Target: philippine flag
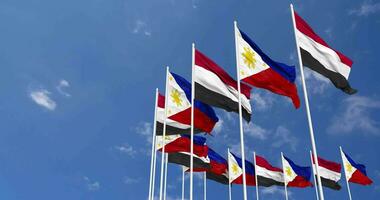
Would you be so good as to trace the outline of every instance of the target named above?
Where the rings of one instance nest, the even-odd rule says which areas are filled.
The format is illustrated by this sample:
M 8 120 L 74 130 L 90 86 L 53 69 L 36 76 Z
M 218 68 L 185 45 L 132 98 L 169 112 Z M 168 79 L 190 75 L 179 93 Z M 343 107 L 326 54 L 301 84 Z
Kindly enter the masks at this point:
M 302 167 L 297 165 L 287 157 L 283 156 L 282 159 L 285 183 L 288 187 L 299 187 L 303 188 L 305 187 L 312 186 L 312 183 L 310 182 L 311 172 L 311 167 Z
M 230 183 L 239 184 L 243 184 L 243 174 L 242 163 L 242 159 L 229 152 L 228 158 L 228 162 L 229 170 L 228 168 L 229 174 L 229 179 Z M 251 186 L 255 186 L 256 185 L 255 178 L 254 166 L 251 162 L 247 161 L 245 161 L 246 180 L 246 184 Z
M 167 100 L 168 98 L 167 107 L 167 118 L 183 124 L 191 125 L 191 84 L 185 79 L 180 76 L 170 72 L 169 71 L 167 79 L 168 83 Z M 200 130 L 204 132 L 210 133 L 213 129 L 215 125 L 219 120 L 214 111 L 211 107 L 205 104 L 198 101 L 194 101 L 195 106 L 194 113 L 194 124 L 195 128 Z
M 241 80 L 253 86 L 266 89 L 274 93 L 285 96 L 289 97 L 292 101 L 295 107 L 298 108 L 300 107 L 300 102 L 295 82 L 296 74 L 295 67 L 274 61 L 263 52 L 246 34 L 237 28 L 236 28 L 235 32 L 236 36 L 237 50 L 237 58 L 239 61 L 239 71 Z
M 346 178 L 348 181 L 349 182 L 356 183 L 362 185 L 369 185 L 373 183 L 372 181 L 367 175 L 365 166 L 361 164 L 359 164 L 352 160 L 352 158 L 346 154 L 346 153 L 341 150 L 341 154 L 344 168 L 345 172 Z
M 156 136 L 156 148 L 158 151 L 162 151 L 162 142 L 165 142 L 164 143 L 165 149 L 165 153 L 171 153 L 186 152 L 190 153 L 191 149 L 190 150 L 191 143 L 190 136 L 186 135 L 167 135 L 169 136 L 165 136 L 165 140 L 163 141 L 163 136 Z M 194 136 L 194 140 L 193 151 L 195 155 L 203 157 L 207 157 L 208 153 L 208 147 L 209 146 L 205 145 L 206 138 L 199 136 Z

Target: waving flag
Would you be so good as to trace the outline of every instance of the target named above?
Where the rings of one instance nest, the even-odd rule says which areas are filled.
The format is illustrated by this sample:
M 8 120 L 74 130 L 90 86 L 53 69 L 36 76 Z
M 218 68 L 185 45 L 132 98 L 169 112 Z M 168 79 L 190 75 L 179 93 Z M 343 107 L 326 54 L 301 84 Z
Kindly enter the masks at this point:
M 366 169 L 366 168 L 364 165 L 356 163 L 352 158 L 342 151 L 341 150 L 341 154 L 344 168 L 345 172 L 346 178 L 348 181 L 349 182 L 356 183 L 362 185 L 369 185 L 373 183 L 371 179 L 367 176 Z
M 318 158 L 318 167 L 319 165 L 318 171 L 321 178 L 322 184 L 322 186 L 327 187 L 334 190 L 339 190 L 342 188 L 341 187 L 338 182 L 340 180 L 341 176 L 341 164 L 337 163 L 323 159 L 319 157 Z M 316 167 L 314 163 L 314 157 L 313 159 L 313 168 L 316 169 Z M 316 172 L 316 170 L 313 171 Z
M 312 28 L 308 25 L 306 21 L 301 18 L 295 11 L 294 14 L 296 26 L 296 36 L 299 46 L 303 63 L 305 66 L 324 76 L 329 79 L 335 86 L 343 91 L 348 94 L 353 94 L 357 92 L 357 90 L 352 88 L 351 87 L 348 81 L 349 76 L 353 62 L 346 56 L 330 47 L 321 37 L 316 34 Z
M 275 167 L 274 167 L 264 158 L 260 156 L 256 155 L 256 173 L 259 187 L 260 186 L 269 187 L 275 185 L 284 186 L 284 181 L 283 170 L 279 168 Z
M 164 143 L 165 147 L 165 153 L 171 153 L 186 152 L 190 153 L 191 149 L 190 151 L 191 143 L 190 136 L 186 135 L 169 135 L 165 137 Z M 195 155 L 203 157 L 207 157 L 208 153 L 208 146 L 204 144 L 206 140 L 206 138 L 198 136 L 194 136 L 194 146 L 193 151 Z M 157 149 L 158 151 L 162 151 L 162 144 L 163 136 L 156 136 L 156 141 Z
M 231 153 L 229 153 L 228 158 L 228 162 L 229 170 L 228 168 L 229 176 L 229 180 L 231 183 L 238 184 L 243 184 L 243 174 L 242 163 L 242 159 L 238 157 Z M 254 166 L 251 162 L 245 161 L 246 180 L 246 184 L 251 186 L 255 186 L 256 185 L 255 181 Z
M 241 80 L 249 84 L 257 87 L 266 89 L 274 93 L 285 96 L 289 97 L 292 101 L 295 107 L 298 108 L 300 107 L 300 102 L 295 82 L 296 74 L 295 67 L 274 61 L 263 52 L 245 33 L 238 29 L 236 31 L 237 49 L 237 55 L 239 62 L 239 71 Z
M 167 135 L 174 134 L 179 134 L 177 133 L 185 128 L 186 132 L 180 132 L 182 133 L 190 133 L 191 115 L 191 84 L 186 80 L 178 75 L 173 73 L 169 73 L 168 78 L 168 88 L 167 117 L 169 120 L 169 126 L 174 127 L 180 126 L 181 130 L 176 129 L 176 130 L 171 129 L 173 131 L 178 131 L 172 134 L 169 128 L 167 131 Z M 194 125 L 197 130 L 196 132 L 205 132 L 210 133 L 219 119 L 217 117 L 213 109 L 209 106 L 199 101 L 195 101 L 194 118 Z M 176 126 L 172 125 L 177 122 Z M 187 129 L 185 126 L 182 125 L 187 125 Z
M 232 77 L 213 61 L 197 50 L 195 50 L 195 64 L 194 69 L 195 93 L 195 99 L 212 106 L 221 108 L 229 112 L 239 112 L 238 100 L 239 96 L 238 90 L 237 83 Z M 242 113 L 243 117 L 246 121 L 250 121 L 251 116 L 252 112 L 249 99 L 250 99 L 250 87 L 244 84 L 241 84 L 241 93 Z
M 209 147 L 208 154 L 210 161 L 210 169 L 207 171 L 206 178 L 224 184 L 228 184 L 228 164 L 226 160 L 220 155 L 210 148 Z
M 283 156 L 282 159 L 284 176 L 285 180 L 285 184 L 289 187 L 299 187 L 303 188 L 305 187 L 312 186 L 312 183 L 309 181 L 311 176 L 311 167 L 302 167 L 297 165 L 287 157 Z

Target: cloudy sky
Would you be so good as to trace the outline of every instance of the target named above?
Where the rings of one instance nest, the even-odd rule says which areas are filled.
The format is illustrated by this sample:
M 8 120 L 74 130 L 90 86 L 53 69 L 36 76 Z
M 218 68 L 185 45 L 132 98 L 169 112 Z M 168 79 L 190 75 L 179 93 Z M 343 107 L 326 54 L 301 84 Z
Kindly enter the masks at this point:
M 152 128 L 155 88 L 164 89 L 165 65 L 171 66 L 172 71 L 190 79 L 191 61 L 191 44 L 193 40 L 199 49 L 235 76 L 235 65 L 233 31 L 233 20 L 237 20 L 240 27 L 273 59 L 293 65 L 297 62 L 288 1 L 265 0 L 207 0 L 142 0 L 138 1 L 122 0 L 68 0 L 62 1 L 40 0 L 1 0 L 0 5 L 0 67 L 0 199 L 14 200 L 39 199 L 71 200 L 94 199 L 133 200 L 146 198 L 148 192 L 150 139 Z M 305 71 L 314 123 L 318 153 L 324 158 L 340 162 L 338 147 L 342 146 L 353 158 L 367 166 L 369 175 L 375 182 L 369 187 L 351 185 L 353 199 L 376 199 L 380 194 L 380 160 L 378 155 L 380 138 L 380 95 L 379 68 L 380 2 L 375 0 L 341 0 L 305 1 L 295 0 L 295 8 L 331 46 L 343 52 L 354 61 L 350 77 L 351 85 L 359 90 L 358 95 L 348 96 L 336 89 L 325 79 L 309 71 Z M 252 105 L 254 110 L 252 123 L 245 125 L 246 147 L 249 160 L 254 150 L 275 165 L 280 166 L 280 151 L 300 165 L 310 165 L 309 158 L 310 141 L 303 99 L 301 109 L 295 110 L 287 99 L 259 89 L 253 89 Z M 217 110 L 220 121 L 212 136 L 207 136 L 207 143 L 222 155 L 226 155 L 228 147 L 238 154 L 239 144 L 237 115 Z M 180 167 L 170 164 L 168 179 L 168 199 L 178 199 L 180 195 Z M 227 199 L 228 192 L 227 187 L 208 180 L 208 199 Z M 302 189 L 289 189 L 290 199 L 314 199 L 314 188 Z M 282 199 L 283 189 L 274 187 L 260 190 L 262 199 Z M 338 193 L 325 188 L 325 196 L 329 199 L 347 199 L 345 184 L 341 181 L 343 188 Z M 202 195 L 202 180 L 195 178 L 195 198 L 200 199 Z M 242 191 L 240 186 L 233 186 L 233 199 L 241 199 Z M 249 187 L 249 197 L 254 199 L 254 189 Z M 297 80 L 300 96 L 303 97 L 301 86 Z

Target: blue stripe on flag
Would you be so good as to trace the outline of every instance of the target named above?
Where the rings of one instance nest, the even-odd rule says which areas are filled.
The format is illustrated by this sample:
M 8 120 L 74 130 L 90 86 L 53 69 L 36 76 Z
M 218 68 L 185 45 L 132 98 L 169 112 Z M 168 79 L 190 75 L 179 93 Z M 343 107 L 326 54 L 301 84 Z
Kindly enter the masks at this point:
M 345 155 L 347 159 L 351 164 L 353 166 L 366 176 L 367 176 L 366 169 L 365 165 L 356 163 L 357 162 L 353 161 L 353 159 L 344 152 L 343 152 Z
M 254 170 L 254 165 L 250 162 L 246 160 L 245 163 L 246 174 L 252 175 L 253 176 L 255 175 Z M 234 157 L 240 167 L 241 169 L 242 167 L 242 159 L 238 157 L 232 153 L 231 153 Z
M 311 176 L 311 167 L 303 167 L 296 165 L 293 161 L 288 158 L 284 156 L 284 157 L 288 162 L 292 168 L 294 172 L 298 175 L 303 177 L 307 180 L 309 181 Z
M 211 161 L 212 160 L 222 164 L 226 164 L 227 166 L 227 160 L 226 160 L 220 155 L 210 148 L 208 150 L 208 155 Z
M 204 145 L 206 141 L 206 138 L 201 136 L 198 136 L 194 135 L 194 144 L 197 145 Z M 182 134 L 184 135 L 181 135 L 181 137 L 185 137 L 190 139 L 191 138 L 190 135 L 186 134 Z

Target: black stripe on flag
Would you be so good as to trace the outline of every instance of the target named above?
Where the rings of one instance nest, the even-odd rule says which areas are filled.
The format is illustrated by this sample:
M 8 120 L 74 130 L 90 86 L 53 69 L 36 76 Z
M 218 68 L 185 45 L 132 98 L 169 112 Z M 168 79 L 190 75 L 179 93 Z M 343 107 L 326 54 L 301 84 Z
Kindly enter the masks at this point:
M 190 168 L 190 156 L 189 154 L 179 153 L 169 153 L 168 156 L 168 162 L 171 163 L 182 165 L 187 167 Z M 195 168 L 199 168 L 210 169 L 210 164 L 203 161 L 195 156 L 193 158 L 193 167 Z
M 222 184 L 228 185 L 229 183 L 229 181 L 227 177 L 223 175 L 219 175 L 209 172 L 206 173 L 206 178 L 210 180 L 212 180 Z
M 280 186 L 284 186 L 284 183 L 283 182 L 279 182 L 273 179 L 272 179 L 265 177 L 261 176 L 257 176 L 258 184 L 259 186 L 268 187 L 275 185 Z
M 168 126 L 167 124 L 166 129 L 166 134 L 164 135 L 171 135 L 186 134 L 190 134 L 191 132 L 191 128 L 186 129 L 176 128 L 178 127 Z M 163 134 L 163 124 L 157 121 L 156 128 L 156 135 L 158 136 L 162 136 Z M 199 129 L 195 128 L 194 131 L 195 134 L 203 132 Z
M 338 182 L 332 181 L 334 180 L 327 179 L 323 177 L 321 177 L 322 186 L 329 188 L 333 190 L 340 190 L 341 188 L 341 187 Z M 317 179 L 317 176 L 314 177 Z M 317 184 L 318 186 L 318 181 Z

